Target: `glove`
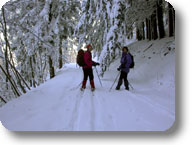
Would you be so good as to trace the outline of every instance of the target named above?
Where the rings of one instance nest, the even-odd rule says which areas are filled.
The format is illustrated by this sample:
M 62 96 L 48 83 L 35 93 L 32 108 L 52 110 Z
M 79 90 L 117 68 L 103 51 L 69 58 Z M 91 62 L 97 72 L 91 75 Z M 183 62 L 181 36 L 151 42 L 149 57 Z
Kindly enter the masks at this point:
M 95 66 L 100 65 L 99 63 L 95 63 L 95 62 L 91 65 Z
M 96 65 L 100 65 L 100 63 L 96 63 Z
M 122 70 L 120 69 L 122 68 L 117 68 L 118 71 Z

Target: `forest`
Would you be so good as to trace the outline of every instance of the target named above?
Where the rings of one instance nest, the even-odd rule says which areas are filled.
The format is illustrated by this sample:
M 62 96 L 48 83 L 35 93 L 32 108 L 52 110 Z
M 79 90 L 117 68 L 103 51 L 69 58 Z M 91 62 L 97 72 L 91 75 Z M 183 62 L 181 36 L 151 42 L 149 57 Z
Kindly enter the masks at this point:
M 103 76 L 112 62 L 121 55 L 121 49 L 128 41 L 134 39 L 137 41 L 147 40 L 148 41 L 162 39 L 166 37 L 175 37 L 175 10 L 171 4 L 163 0 L 10 0 L 0 9 L 0 104 L 5 104 L 9 101 L 26 93 L 30 90 L 46 82 L 47 79 L 51 79 L 55 77 L 55 72 L 63 67 L 66 63 L 75 63 L 76 61 L 77 50 L 81 49 L 87 44 L 91 44 L 94 48 L 93 56 L 100 62 L 100 76 Z

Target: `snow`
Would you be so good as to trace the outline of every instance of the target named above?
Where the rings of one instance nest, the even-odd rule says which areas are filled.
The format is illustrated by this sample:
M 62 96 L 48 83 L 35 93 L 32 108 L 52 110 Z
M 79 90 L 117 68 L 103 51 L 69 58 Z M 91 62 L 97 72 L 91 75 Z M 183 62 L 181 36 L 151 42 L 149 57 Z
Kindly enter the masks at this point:
M 87 82 L 87 89 L 83 92 L 79 91 L 81 81 L 83 76 L 81 68 L 79 68 L 74 64 L 68 64 L 56 73 L 56 77 L 37 87 L 22 96 L 7 103 L 7 104 L 0 108 L 0 119 L 2 123 L 7 129 L 15 131 L 166 131 L 174 124 L 175 120 L 175 45 L 174 38 L 164 38 L 164 39 L 152 41 L 143 40 L 145 41 L 135 42 L 129 45 L 129 49 L 134 56 L 135 62 L 135 67 L 128 75 L 128 79 L 134 90 L 130 86 L 130 91 L 126 91 L 123 85 L 120 91 L 115 90 L 116 82 L 112 90 L 110 92 L 109 90 L 119 72 L 115 69 L 120 65 L 120 58 L 112 63 L 102 79 L 102 88 L 98 79 L 95 68 L 93 68 L 96 91 L 92 93 L 90 90 L 89 82 Z

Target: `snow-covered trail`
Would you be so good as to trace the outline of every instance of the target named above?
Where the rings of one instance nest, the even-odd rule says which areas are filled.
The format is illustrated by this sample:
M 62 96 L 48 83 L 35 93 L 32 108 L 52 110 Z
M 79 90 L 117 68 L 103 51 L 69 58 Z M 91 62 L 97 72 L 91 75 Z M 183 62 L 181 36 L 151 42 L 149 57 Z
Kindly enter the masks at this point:
M 38 87 L 32 90 L 18 98 L 11 101 L 0 109 L 0 119 L 2 123 L 7 129 L 17 131 L 164 131 L 170 128 L 175 121 L 175 57 L 174 52 L 170 51 L 166 56 L 162 56 L 159 52 L 167 53 L 165 44 L 169 44 L 170 40 L 165 39 L 156 43 L 148 50 L 146 48 L 152 44 L 152 42 L 142 42 L 133 45 L 136 53 L 140 52 L 135 59 L 136 61 L 136 65 L 135 69 L 129 72 L 128 79 L 135 90 L 125 91 L 123 85 L 120 91 L 115 90 L 116 82 L 112 90 L 108 92 L 114 80 L 119 72 L 115 69 L 119 66 L 119 59 L 113 63 L 110 66 L 102 79 L 103 87 L 101 86 L 94 68 L 93 68 L 96 91 L 93 94 L 90 90 L 90 85 L 88 80 L 86 90 L 81 93 L 79 85 L 83 77 L 82 70 L 74 64 L 67 65 L 62 69 L 57 72 L 56 77 L 50 80 Z M 141 47 L 145 49 L 145 54 Z
M 81 69 L 74 67 L 70 67 L 59 72 L 55 78 L 42 85 L 36 89 L 34 89 L 21 98 L 11 101 L 11 108 L 3 107 L 0 114 L 3 125 L 11 130 L 40 130 L 71 131 L 127 131 L 146 130 L 144 131 L 153 130 L 163 130 L 167 129 L 172 125 L 174 118 L 173 114 L 149 99 L 137 90 L 137 89 L 129 91 L 123 90 L 119 91 L 113 90 L 109 93 L 109 89 L 113 82 L 113 80 L 109 81 L 106 79 L 102 79 L 103 85 L 105 87 L 101 87 L 94 69 L 93 69 L 95 78 L 96 90 L 94 93 L 91 92 L 89 83 L 87 81 L 87 89 L 83 92 L 79 91 L 79 86 L 77 85 L 81 82 L 82 74 Z M 7 110 L 7 114 L 2 114 L 3 110 Z

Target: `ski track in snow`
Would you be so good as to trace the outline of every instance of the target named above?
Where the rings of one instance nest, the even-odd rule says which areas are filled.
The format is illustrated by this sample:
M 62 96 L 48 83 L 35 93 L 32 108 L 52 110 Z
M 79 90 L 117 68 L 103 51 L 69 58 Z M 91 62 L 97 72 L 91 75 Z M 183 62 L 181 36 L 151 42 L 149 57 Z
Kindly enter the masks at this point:
M 81 102 L 83 95 L 84 92 L 78 92 L 78 95 L 77 93 L 75 100 L 76 98 L 74 108 L 72 113 L 72 117 L 70 121 L 68 126 L 66 127 L 69 127 L 69 130 L 76 131 L 77 131 L 79 124 L 78 126 L 78 122 L 80 111 Z
M 157 109 L 157 112 L 161 112 L 166 115 L 172 118 L 172 119 L 176 119 L 175 118 L 174 112 L 173 114 L 172 112 L 168 110 L 164 107 L 155 102 L 151 101 L 153 100 L 147 99 L 149 98 L 145 96 L 140 94 L 136 95 L 136 91 L 135 93 L 132 93 L 134 94 L 130 96 L 132 97 L 147 104 L 147 105 L 152 107 L 154 110 L 155 112 Z
M 86 89 L 86 90 L 82 92 L 80 91 L 79 90 L 75 98 L 75 103 L 73 107 L 72 105 L 73 110 L 72 112 L 72 116 L 67 126 L 63 128 L 64 130 L 73 131 L 85 130 L 86 131 L 105 131 L 105 129 L 104 125 L 108 126 L 108 128 L 114 129 L 115 124 L 113 120 L 113 115 L 109 114 L 105 111 L 104 105 L 105 101 L 103 97 L 101 95 L 100 98 L 97 94 L 97 92 L 91 92 L 90 90 Z M 85 124 L 85 128 L 81 127 L 83 123 L 82 122 L 86 123 Z M 83 113 L 89 115 L 85 118 L 84 119 L 85 116 L 84 115 L 82 116 Z M 85 109 L 85 107 L 86 103 L 88 105 L 87 107 L 89 108 Z M 88 112 L 84 111 L 87 110 Z
M 95 116 L 93 116 L 93 120 L 95 120 L 95 122 L 96 130 L 101 131 L 107 130 L 105 128 L 105 126 L 110 126 L 109 128 L 113 129 L 114 127 L 114 125 L 112 117 L 108 117 L 113 115 L 107 114 L 105 107 L 104 109 L 105 103 L 104 105 L 105 101 L 102 97 L 101 95 L 100 98 L 98 94 L 97 96 L 97 92 L 94 92 L 94 94 L 92 98 L 93 110 L 95 109 Z M 109 118 L 104 118 L 107 117 Z

